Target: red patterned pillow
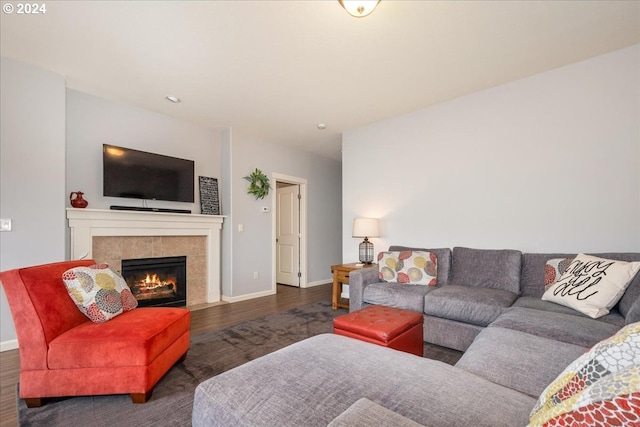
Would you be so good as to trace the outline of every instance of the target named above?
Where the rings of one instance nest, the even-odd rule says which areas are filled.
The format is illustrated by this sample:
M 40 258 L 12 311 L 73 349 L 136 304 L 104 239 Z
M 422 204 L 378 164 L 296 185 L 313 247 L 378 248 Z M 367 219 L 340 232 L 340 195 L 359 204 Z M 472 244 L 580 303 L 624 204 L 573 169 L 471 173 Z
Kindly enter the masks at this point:
M 436 254 L 431 252 L 417 251 L 392 251 L 388 252 L 380 252 L 378 256 L 379 276 L 380 280 L 388 282 L 435 286 L 437 283 L 437 261 Z
M 62 278 L 69 294 L 83 314 L 96 323 L 105 322 L 124 312 L 136 308 L 138 303 L 123 278 L 112 270 L 105 264 L 96 264 L 91 266 L 73 268 L 63 273 Z
M 529 427 L 572 426 L 640 426 L 640 322 L 628 325 L 613 336 L 600 342 L 571 364 L 544 390 L 532 411 Z

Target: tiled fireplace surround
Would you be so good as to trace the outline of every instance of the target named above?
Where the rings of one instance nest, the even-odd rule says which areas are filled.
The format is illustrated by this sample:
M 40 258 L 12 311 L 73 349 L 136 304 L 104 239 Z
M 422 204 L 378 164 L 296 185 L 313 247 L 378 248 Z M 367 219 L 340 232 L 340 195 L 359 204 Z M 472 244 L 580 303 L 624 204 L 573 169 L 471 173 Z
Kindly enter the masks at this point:
M 121 270 L 121 260 L 152 257 L 179 256 L 187 256 L 187 307 L 205 303 L 220 302 L 220 232 L 224 217 L 219 216 L 149 212 L 100 210 L 94 209 L 75 209 L 71 208 L 66 210 L 71 232 L 71 259 L 91 258 L 99 262 L 105 262 L 117 270 Z
M 93 259 L 99 262 L 107 262 L 114 270 L 121 271 L 121 260 L 126 259 L 151 258 L 177 256 L 187 256 L 187 306 L 191 306 L 206 303 L 207 262 L 206 257 L 206 236 L 132 236 L 102 237 L 98 236 L 93 238 L 92 248 L 93 252 Z

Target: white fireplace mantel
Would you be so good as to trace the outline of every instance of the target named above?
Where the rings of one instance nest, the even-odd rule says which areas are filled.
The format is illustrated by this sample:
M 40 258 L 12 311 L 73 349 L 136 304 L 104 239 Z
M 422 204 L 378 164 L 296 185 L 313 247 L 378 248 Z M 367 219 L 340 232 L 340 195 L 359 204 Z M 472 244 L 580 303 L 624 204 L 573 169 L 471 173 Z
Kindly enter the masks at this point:
M 93 238 L 97 236 L 207 236 L 207 303 L 221 301 L 220 271 L 221 259 L 221 230 L 225 216 L 156 212 L 127 211 L 67 208 L 67 217 L 71 233 L 71 259 L 92 258 L 92 246 Z

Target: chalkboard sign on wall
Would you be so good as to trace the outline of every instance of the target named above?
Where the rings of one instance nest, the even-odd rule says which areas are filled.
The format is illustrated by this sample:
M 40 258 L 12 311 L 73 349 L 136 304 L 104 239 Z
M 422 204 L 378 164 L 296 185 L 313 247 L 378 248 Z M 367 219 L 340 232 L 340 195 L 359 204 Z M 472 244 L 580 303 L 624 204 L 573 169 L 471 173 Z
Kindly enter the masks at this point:
M 199 182 L 200 196 L 201 214 L 210 215 L 220 215 L 220 206 L 218 188 L 218 182 L 216 178 L 199 176 Z

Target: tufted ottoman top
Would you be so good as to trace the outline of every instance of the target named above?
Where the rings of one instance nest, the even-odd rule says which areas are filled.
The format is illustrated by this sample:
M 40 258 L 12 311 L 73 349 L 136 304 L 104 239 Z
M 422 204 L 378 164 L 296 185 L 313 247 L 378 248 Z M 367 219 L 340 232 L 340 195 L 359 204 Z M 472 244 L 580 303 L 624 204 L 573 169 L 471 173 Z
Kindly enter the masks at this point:
M 402 309 L 384 306 L 375 305 L 341 316 L 334 319 L 334 328 L 350 332 L 361 336 L 368 337 L 386 343 L 392 340 L 401 334 L 424 321 L 421 313 Z

